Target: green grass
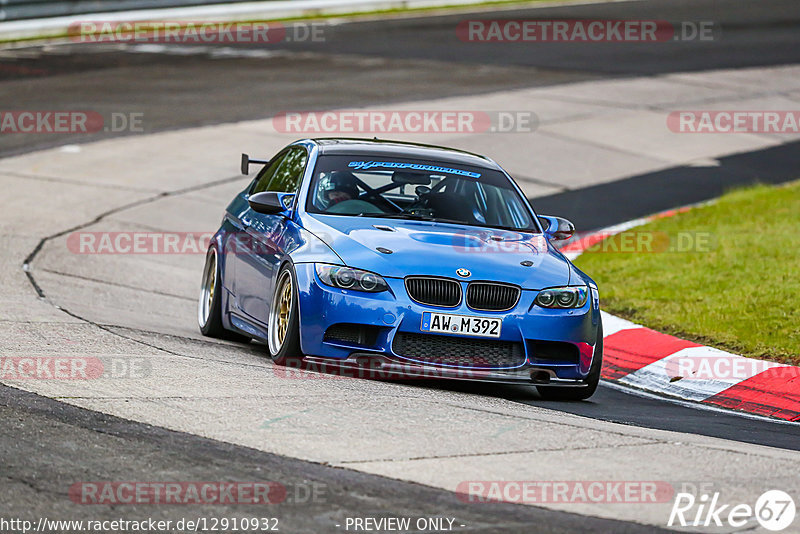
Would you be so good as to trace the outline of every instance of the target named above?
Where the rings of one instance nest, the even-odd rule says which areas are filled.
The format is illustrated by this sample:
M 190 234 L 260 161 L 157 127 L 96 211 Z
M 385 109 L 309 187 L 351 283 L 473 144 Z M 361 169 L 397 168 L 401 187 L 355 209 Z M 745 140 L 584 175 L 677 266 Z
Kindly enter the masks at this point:
M 665 232 L 674 244 L 678 235 L 709 237 L 711 246 L 691 252 L 604 252 L 600 250 L 584 253 L 575 263 L 596 280 L 600 288 L 601 306 L 607 311 L 657 330 L 747 356 L 800 365 L 800 181 L 782 187 L 759 186 L 731 191 L 710 205 L 692 209 L 674 217 L 657 220 L 630 231 L 642 236 L 641 232 Z M 618 249 L 623 243 L 624 236 L 615 236 L 601 244 L 599 248 Z M 667 243 L 664 234 L 658 233 L 653 240 L 656 245 Z

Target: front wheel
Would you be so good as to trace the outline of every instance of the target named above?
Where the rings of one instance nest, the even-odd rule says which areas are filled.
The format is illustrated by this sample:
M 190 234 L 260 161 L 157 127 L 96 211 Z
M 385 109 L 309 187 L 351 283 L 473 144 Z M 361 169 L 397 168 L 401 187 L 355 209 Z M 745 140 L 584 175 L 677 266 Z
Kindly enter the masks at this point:
M 278 365 L 298 364 L 303 359 L 300 344 L 298 294 L 296 280 L 291 265 L 286 263 L 281 269 L 278 275 L 270 310 L 268 326 L 268 348 L 273 362 Z
M 575 401 L 588 399 L 594 394 L 597 388 L 601 377 L 603 350 L 603 330 L 601 321 L 598 327 L 595 351 L 589 373 L 586 379 L 586 387 L 574 387 L 536 386 L 538 392 L 543 399 L 548 400 Z

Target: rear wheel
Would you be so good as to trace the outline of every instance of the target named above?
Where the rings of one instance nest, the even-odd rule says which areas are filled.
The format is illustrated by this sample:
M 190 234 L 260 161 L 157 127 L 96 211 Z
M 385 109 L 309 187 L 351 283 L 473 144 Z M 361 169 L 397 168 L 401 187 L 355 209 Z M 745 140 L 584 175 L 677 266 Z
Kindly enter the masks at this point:
M 598 386 L 601 374 L 602 367 L 603 347 L 603 331 L 602 322 L 598 325 L 596 348 L 589 373 L 585 381 L 588 385 L 584 387 L 565 387 L 543 386 L 536 386 L 538 392 L 543 399 L 548 400 L 574 401 L 589 399 L 595 392 Z
M 268 328 L 268 348 L 273 361 L 278 365 L 284 365 L 299 364 L 303 357 L 301 351 L 300 342 L 298 300 L 296 281 L 291 265 L 286 263 L 278 275 L 270 310 Z
M 200 295 L 198 303 L 198 323 L 202 334 L 209 337 L 245 342 L 250 341 L 249 337 L 226 330 L 222 324 L 222 312 L 221 308 L 222 286 L 219 274 L 220 270 L 216 248 L 212 246 L 208 251 L 202 279 Z

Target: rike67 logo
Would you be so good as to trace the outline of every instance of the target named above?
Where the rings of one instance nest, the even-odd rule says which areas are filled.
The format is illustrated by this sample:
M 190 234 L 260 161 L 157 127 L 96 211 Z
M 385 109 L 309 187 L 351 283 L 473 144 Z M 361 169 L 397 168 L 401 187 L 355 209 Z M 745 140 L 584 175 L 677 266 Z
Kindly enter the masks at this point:
M 735 504 L 723 503 L 720 499 L 720 493 L 716 492 L 710 495 L 705 493 L 697 497 L 691 493 L 677 492 L 667 526 L 694 527 L 728 527 L 741 528 L 746 526 L 751 529 L 757 524 L 768 531 L 782 531 L 793 524 L 796 514 L 796 506 L 792 497 L 782 490 L 769 490 L 762 494 L 756 501 L 754 506 L 744 503 Z

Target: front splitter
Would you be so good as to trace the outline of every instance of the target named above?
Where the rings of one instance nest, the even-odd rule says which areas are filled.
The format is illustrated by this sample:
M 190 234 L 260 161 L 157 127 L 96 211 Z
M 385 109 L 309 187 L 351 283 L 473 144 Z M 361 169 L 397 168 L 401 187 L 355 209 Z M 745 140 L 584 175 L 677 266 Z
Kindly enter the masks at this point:
M 294 366 L 298 372 L 314 372 L 332 374 L 343 377 L 379 380 L 407 380 L 411 379 L 430 380 L 442 379 L 514 384 L 536 385 L 562 387 L 588 387 L 584 381 L 577 379 L 565 379 L 557 377 L 553 370 L 530 365 L 511 369 L 496 369 L 457 367 L 448 367 L 422 364 L 417 362 L 395 360 L 384 355 L 371 353 L 354 353 L 344 360 L 311 356 L 307 356 L 298 364 Z

